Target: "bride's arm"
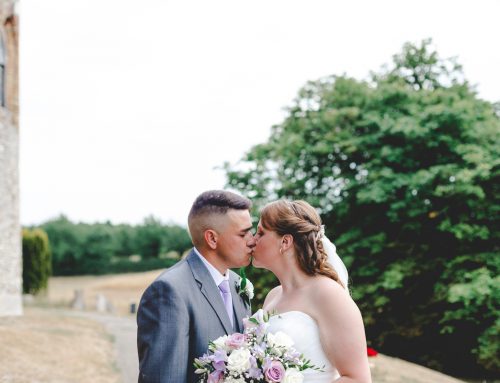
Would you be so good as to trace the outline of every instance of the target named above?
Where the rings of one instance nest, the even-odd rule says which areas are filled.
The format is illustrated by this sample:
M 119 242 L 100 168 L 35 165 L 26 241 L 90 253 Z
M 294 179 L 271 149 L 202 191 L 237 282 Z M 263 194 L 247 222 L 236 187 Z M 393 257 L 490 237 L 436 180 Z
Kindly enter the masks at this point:
M 336 383 L 372 383 L 367 355 L 366 338 L 361 314 L 357 306 L 346 291 L 338 283 L 324 279 L 321 283 L 314 298 L 315 302 L 315 309 L 320 331 L 322 345 L 329 359 L 338 371 L 341 377 L 334 382 Z

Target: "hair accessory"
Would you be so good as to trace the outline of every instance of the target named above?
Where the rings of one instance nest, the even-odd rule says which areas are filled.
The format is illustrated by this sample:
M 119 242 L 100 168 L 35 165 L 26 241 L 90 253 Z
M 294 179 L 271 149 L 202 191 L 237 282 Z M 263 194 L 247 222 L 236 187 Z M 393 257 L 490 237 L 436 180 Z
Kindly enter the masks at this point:
M 320 225 L 319 231 L 318 232 L 316 236 L 316 241 L 317 241 L 322 238 L 325 234 L 325 225 Z

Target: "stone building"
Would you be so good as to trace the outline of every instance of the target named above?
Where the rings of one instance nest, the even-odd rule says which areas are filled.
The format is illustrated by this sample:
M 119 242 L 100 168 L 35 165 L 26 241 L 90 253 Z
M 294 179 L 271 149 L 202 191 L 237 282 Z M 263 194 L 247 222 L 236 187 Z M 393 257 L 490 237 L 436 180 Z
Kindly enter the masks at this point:
M 19 20 L 17 12 L 16 0 L 0 0 L 0 316 L 15 315 L 22 315 L 22 266 L 21 243 L 21 231 L 19 215 L 19 113 L 18 90 L 18 42 Z

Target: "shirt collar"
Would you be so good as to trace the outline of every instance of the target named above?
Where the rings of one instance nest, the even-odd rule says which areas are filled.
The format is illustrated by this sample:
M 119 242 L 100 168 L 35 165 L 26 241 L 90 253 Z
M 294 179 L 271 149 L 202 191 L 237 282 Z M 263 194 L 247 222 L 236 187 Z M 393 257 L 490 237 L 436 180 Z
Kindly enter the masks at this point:
M 219 286 L 222 281 L 225 280 L 229 280 L 229 272 L 226 271 L 226 275 L 222 275 L 205 257 L 201 255 L 201 254 L 195 247 L 194 249 L 195 252 L 205 265 L 217 286 Z

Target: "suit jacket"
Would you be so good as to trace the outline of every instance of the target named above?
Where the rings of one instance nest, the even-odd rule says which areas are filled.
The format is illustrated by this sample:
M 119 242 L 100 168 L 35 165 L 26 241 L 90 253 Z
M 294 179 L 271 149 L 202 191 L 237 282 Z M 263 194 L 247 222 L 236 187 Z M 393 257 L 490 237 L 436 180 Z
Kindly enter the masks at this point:
M 223 335 L 243 330 L 242 318 L 251 314 L 250 307 L 236 292 L 236 283 L 239 279 L 238 275 L 231 270 L 229 279 L 236 321 L 233 329 L 218 288 L 208 270 L 193 249 L 187 257 L 162 273 L 145 291 L 141 299 L 137 315 L 138 334 L 137 341 L 139 360 L 139 383 L 189 383 L 199 381 L 194 373 L 193 360 L 207 352 L 209 342 Z

